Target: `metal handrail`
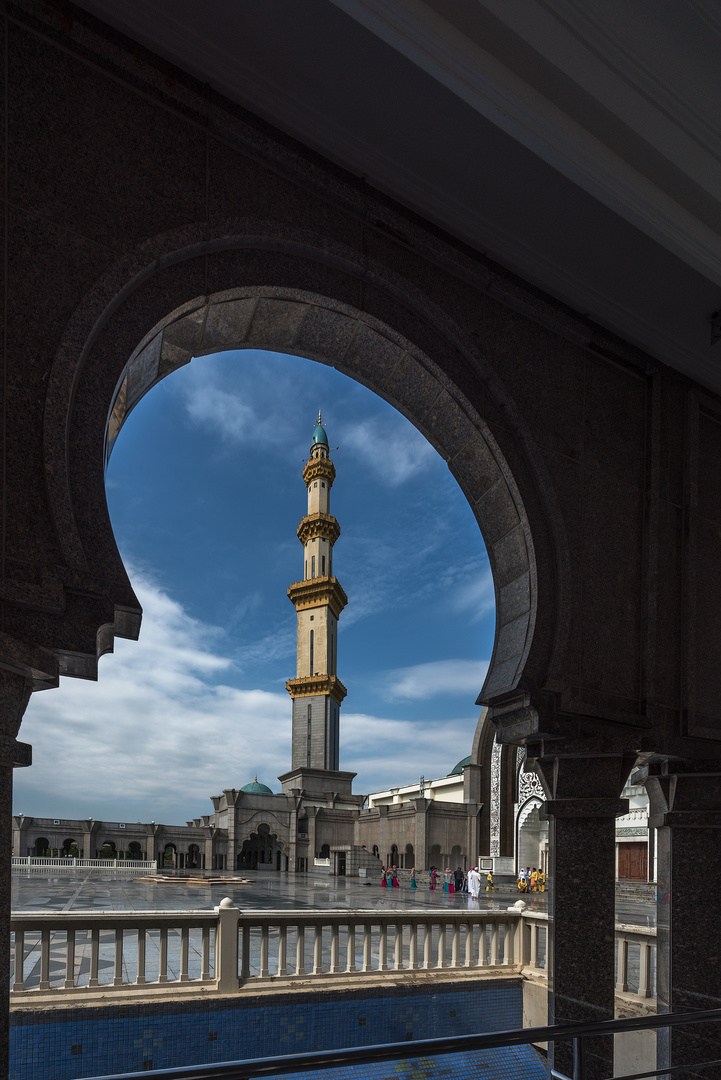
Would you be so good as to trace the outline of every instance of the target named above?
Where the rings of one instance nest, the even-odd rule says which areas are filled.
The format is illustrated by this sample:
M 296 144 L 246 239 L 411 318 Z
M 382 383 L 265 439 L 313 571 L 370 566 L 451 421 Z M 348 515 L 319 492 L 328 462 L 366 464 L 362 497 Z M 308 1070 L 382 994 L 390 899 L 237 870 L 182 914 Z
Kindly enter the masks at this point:
M 482 1050 L 534 1043 L 574 1040 L 574 1071 L 572 1079 L 553 1069 L 551 1075 L 557 1080 L 585 1080 L 585 1063 L 583 1051 L 583 1038 L 721 1020 L 721 1008 L 715 1009 L 594 1022 L 509 1030 L 480 1035 L 465 1035 L 314 1052 L 145 1071 L 90 1078 L 86 1080 L 150 1080 L 155 1076 L 161 1080 L 239 1080 L 417 1057 L 430 1057 L 473 1050 Z M 718 1061 L 678 1066 L 619 1077 L 614 1080 L 639 1080 L 643 1077 L 670 1073 L 679 1068 L 702 1068 L 717 1065 Z

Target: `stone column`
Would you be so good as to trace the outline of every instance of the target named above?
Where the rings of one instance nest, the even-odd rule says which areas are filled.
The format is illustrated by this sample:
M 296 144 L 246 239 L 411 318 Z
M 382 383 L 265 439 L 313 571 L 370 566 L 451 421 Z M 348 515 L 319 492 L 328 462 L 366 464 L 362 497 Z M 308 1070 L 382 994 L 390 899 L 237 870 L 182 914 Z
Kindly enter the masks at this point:
M 721 878 L 721 760 L 698 763 L 667 762 L 649 766 L 645 782 L 650 802 L 649 828 L 657 828 L 658 860 L 657 911 L 657 997 L 658 1013 L 721 1008 L 721 938 L 718 927 L 721 916 L 719 885 Z M 658 1068 L 718 1060 L 721 1026 L 717 1023 L 658 1031 Z M 711 1080 L 721 1078 L 721 1066 L 698 1074 Z
M 549 796 L 545 808 L 549 818 L 550 861 L 548 913 L 549 917 L 548 972 L 549 1024 L 603 1021 L 614 1017 L 615 863 L 615 817 L 628 810 L 628 801 L 619 797 L 635 759 L 619 753 L 600 756 L 544 756 L 553 743 L 541 748 L 544 755 L 534 763 Z M 611 1037 L 587 1041 L 587 1080 L 613 1075 L 613 1043 Z M 572 1044 L 559 1043 L 549 1048 L 549 1062 L 557 1070 L 572 1076 Z
M 10 851 L 12 843 L 12 768 L 20 766 L 29 766 L 31 762 L 31 749 L 29 745 L 17 742 L 16 737 L 32 690 L 31 683 L 21 675 L 4 671 L 0 673 L 0 902 L 2 913 L 0 923 L 0 1077 L 8 1076 L 10 939 L 11 887 L 11 870 Z

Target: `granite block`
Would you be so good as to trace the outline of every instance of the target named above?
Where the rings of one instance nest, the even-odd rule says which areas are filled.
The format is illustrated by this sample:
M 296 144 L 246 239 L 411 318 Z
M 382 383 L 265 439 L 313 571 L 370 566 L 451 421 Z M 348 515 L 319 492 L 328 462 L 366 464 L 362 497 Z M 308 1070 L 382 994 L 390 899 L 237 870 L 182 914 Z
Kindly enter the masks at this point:
M 294 344 L 307 312 L 307 305 L 298 302 L 260 297 L 256 303 L 247 336 L 247 343 L 259 347 L 276 348 L 287 350 Z
M 529 560 L 523 527 L 519 524 L 516 528 L 492 545 L 488 544 L 488 555 L 493 569 L 494 581 L 499 589 L 510 582 L 515 580 L 529 570 Z
M 512 532 L 519 523 L 519 515 L 510 491 L 502 477 L 478 499 L 474 507 L 474 512 L 481 525 L 486 545 L 493 545 L 506 534 Z
M 208 310 L 202 337 L 198 350 L 199 353 L 206 354 L 238 347 L 246 341 L 248 331 L 257 301 L 255 296 L 215 302 L 211 296 L 211 304 Z
M 584 456 L 586 467 L 602 471 L 629 484 L 642 485 L 644 476 L 648 377 L 639 372 L 622 368 L 603 358 L 588 352 L 585 365 Z
M 298 334 L 295 344 L 301 354 L 318 360 L 332 366 L 343 361 L 357 328 L 357 321 L 346 314 L 320 306 L 314 306 L 309 308 Z
M 498 464 L 481 432 L 477 432 L 452 459 L 451 468 L 472 506 L 498 483 L 505 484 Z
M 516 579 L 500 588 L 498 596 L 498 614 L 499 626 L 507 621 L 511 622 L 520 615 L 527 613 L 530 609 L 532 600 L 531 593 L 531 583 L 529 573 L 525 573 Z

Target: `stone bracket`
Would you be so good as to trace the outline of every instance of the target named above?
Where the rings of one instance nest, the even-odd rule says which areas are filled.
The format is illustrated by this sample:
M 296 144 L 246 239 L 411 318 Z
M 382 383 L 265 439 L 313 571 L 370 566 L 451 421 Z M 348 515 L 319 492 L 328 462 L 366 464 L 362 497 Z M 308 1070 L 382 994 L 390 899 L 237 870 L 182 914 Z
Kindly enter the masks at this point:
M 8 736 L 0 736 L 0 766 L 7 767 L 29 767 L 32 763 L 32 745 L 20 742 Z

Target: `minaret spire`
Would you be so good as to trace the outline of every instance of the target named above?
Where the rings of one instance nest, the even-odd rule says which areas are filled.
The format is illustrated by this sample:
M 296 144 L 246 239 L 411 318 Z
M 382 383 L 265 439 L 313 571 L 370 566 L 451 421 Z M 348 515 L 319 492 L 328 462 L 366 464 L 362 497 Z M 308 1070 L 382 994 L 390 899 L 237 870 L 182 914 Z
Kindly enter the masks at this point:
M 336 675 L 338 619 L 347 602 L 346 594 L 333 574 L 333 548 L 340 534 L 340 526 L 330 512 L 330 493 L 336 474 L 330 455 L 321 409 L 313 432 L 309 458 L 302 473 L 307 491 L 307 512 L 298 526 L 297 535 L 303 547 L 303 578 L 289 587 L 288 594 L 297 612 L 297 669 L 295 678 L 288 680 L 286 687 L 293 701 L 292 770 L 281 780 L 303 788 L 316 787 L 326 791 L 329 781 L 339 778 L 339 709 L 347 691 Z

